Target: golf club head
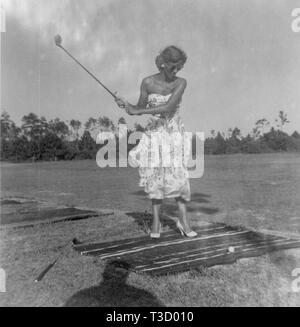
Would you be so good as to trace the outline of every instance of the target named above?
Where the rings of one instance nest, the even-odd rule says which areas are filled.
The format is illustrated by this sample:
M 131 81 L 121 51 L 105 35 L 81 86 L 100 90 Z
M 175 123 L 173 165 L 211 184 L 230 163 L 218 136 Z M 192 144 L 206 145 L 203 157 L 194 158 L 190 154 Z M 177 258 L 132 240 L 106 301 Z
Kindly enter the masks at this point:
M 55 43 L 58 47 L 61 47 L 62 42 L 62 38 L 59 34 L 54 37 Z

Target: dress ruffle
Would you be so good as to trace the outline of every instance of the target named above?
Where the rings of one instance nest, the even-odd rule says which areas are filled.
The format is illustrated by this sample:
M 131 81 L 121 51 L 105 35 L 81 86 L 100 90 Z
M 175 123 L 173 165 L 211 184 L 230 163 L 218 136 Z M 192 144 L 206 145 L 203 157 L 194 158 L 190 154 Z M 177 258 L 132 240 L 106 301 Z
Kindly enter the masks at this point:
M 190 201 L 191 196 L 188 169 L 187 165 L 191 152 L 191 141 L 189 135 L 185 133 L 184 126 L 179 115 L 179 105 L 176 111 L 171 115 L 165 116 L 161 114 L 153 116 L 149 119 L 142 137 L 138 145 L 129 152 L 129 160 L 134 166 L 139 167 L 139 173 L 140 177 L 139 186 L 144 187 L 144 190 L 150 199 L 157 199 L 181 197 L 187 201 Z M 150 94 L 148 97 L 148 107 L 153 107 L 167 102 L 170 95 Z

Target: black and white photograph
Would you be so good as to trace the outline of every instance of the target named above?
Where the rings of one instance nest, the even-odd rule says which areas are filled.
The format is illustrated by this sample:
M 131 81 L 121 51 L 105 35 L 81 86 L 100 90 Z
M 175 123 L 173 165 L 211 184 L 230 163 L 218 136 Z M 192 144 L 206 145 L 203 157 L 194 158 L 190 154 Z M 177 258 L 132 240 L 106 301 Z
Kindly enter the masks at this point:
M 86 307 L 111 308 L 98 319 L 106 323 L 125 323 L 133 325 L 171 323 L 185 324 L 201 320 L 195 309 L 206 307 L 300 307 L 300 0 L 0 0 L 0 98 L 1 114 L 0 167 L 1 186 L 0 211 L 0 307 Z M 150 308 L 142 312 L 132 308 Z

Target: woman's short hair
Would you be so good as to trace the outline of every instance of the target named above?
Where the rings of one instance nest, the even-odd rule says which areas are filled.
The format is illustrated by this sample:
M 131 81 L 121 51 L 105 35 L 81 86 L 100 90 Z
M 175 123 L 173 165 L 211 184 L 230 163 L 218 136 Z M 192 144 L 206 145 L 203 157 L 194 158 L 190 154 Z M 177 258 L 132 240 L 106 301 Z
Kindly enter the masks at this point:
M 178 63 L 185 64 L 187 57 L 185 52 L 179 48 L 175 46 L 171 45 L 163 49 L 155 59 L 155 63 L 158 69 L 162 71 L 162 64 L 167 63 Z

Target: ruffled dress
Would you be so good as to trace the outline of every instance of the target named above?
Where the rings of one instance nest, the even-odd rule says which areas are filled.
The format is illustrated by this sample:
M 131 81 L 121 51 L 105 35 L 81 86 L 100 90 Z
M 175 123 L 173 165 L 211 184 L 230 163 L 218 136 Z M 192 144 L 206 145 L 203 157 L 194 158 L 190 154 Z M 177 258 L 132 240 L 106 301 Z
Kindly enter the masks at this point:
M 179 114 L 179 104 L 175 111 L 170 114 L 160 114 L 152 115 L 146 124 L 145 131 L 142 135 L 139 144 L 129 152 L 129 159 L 132 166 L 138 167 L 140 179 L 139 186 L 144 188 L 150 199 L 159 199 L 181 197 L 186 201 L 190 201 L 191 195 L 189 177 L 187 164 L 191 154 L 191 140 L 189 134 L 185 132 L 184 125 Z M 151 108 L 166 103 L 171 95 L 164 95 L 153 93 L 148 95 L 148 103 L 147 107 Z

